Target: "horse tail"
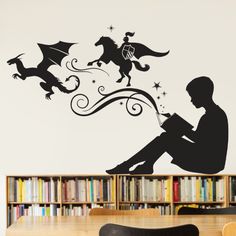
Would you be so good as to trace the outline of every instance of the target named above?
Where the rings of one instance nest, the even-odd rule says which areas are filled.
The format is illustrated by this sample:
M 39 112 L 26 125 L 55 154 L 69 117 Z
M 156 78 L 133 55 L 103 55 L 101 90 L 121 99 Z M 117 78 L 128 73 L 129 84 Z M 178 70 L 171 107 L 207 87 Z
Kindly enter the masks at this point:
M 138 61 L 133 61 L 131 62 L 135 65 L 136 69 L 137 69 L 141 71 L 148 71 L 150 67 L 149 65 L 145 64 L 145 65 L 143 68 L 141 65 Z

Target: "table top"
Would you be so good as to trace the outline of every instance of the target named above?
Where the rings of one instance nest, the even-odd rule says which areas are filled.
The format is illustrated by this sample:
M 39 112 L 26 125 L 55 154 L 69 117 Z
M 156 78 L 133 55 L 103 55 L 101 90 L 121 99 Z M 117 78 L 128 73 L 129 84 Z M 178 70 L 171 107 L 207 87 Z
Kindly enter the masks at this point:
M 185 224 L 195 224 L 199 228 L 200 236 L 222 236 L 222 229 L 225 224 L 229 222 L 236 222 L 236 215 L 177 215 L 171 216 L 152 216 L 148 217 L 132 216 L 82 216 L 70 216 L 44 217 L 35 217 L 23 216 L 15 223 L 8 228 L 6 232 L 6 236 L 51 236 L 98 236 L 98 233 L 101 226 L 107 223 L 112 223 L 136 227 L 147 228 L 157 228 L 168 227 Z

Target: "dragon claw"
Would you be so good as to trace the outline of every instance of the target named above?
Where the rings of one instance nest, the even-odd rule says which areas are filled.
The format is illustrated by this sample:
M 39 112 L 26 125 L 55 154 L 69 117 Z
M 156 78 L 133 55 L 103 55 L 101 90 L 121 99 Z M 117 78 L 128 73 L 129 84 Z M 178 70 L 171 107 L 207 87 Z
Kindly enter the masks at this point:
M 47 95 L 46 93 L 45 97 L 47 100 L 51 100 L 50 95 Z
M 15 79 L 17 79 L 18 75 L 19 74 L 14 74 L 11 76 Z

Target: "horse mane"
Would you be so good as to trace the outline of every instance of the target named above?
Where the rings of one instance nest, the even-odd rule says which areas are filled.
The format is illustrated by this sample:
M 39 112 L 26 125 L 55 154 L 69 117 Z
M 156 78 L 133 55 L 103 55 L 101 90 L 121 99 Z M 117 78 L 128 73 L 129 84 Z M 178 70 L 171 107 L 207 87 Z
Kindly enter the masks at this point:
M 114 40 L 113 40 L 109 37 L 103 37 L 103 40 L 108 44 L 109 44 L 110 47 L 114 47 L 116 50 L 118 47 L 118 46 L 115 42 Z

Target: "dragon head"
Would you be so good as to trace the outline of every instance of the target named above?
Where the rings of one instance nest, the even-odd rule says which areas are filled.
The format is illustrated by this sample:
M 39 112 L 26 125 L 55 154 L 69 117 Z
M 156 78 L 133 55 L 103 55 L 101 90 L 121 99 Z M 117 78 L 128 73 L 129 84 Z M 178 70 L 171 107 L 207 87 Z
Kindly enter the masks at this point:
M 25 53 L 22 53 L 20 54 L 14 58 L 11 59 L 6 62 L 10 65 L 15 63 L 22 58 L 19 58 L 20 56 L 24 54 Z

